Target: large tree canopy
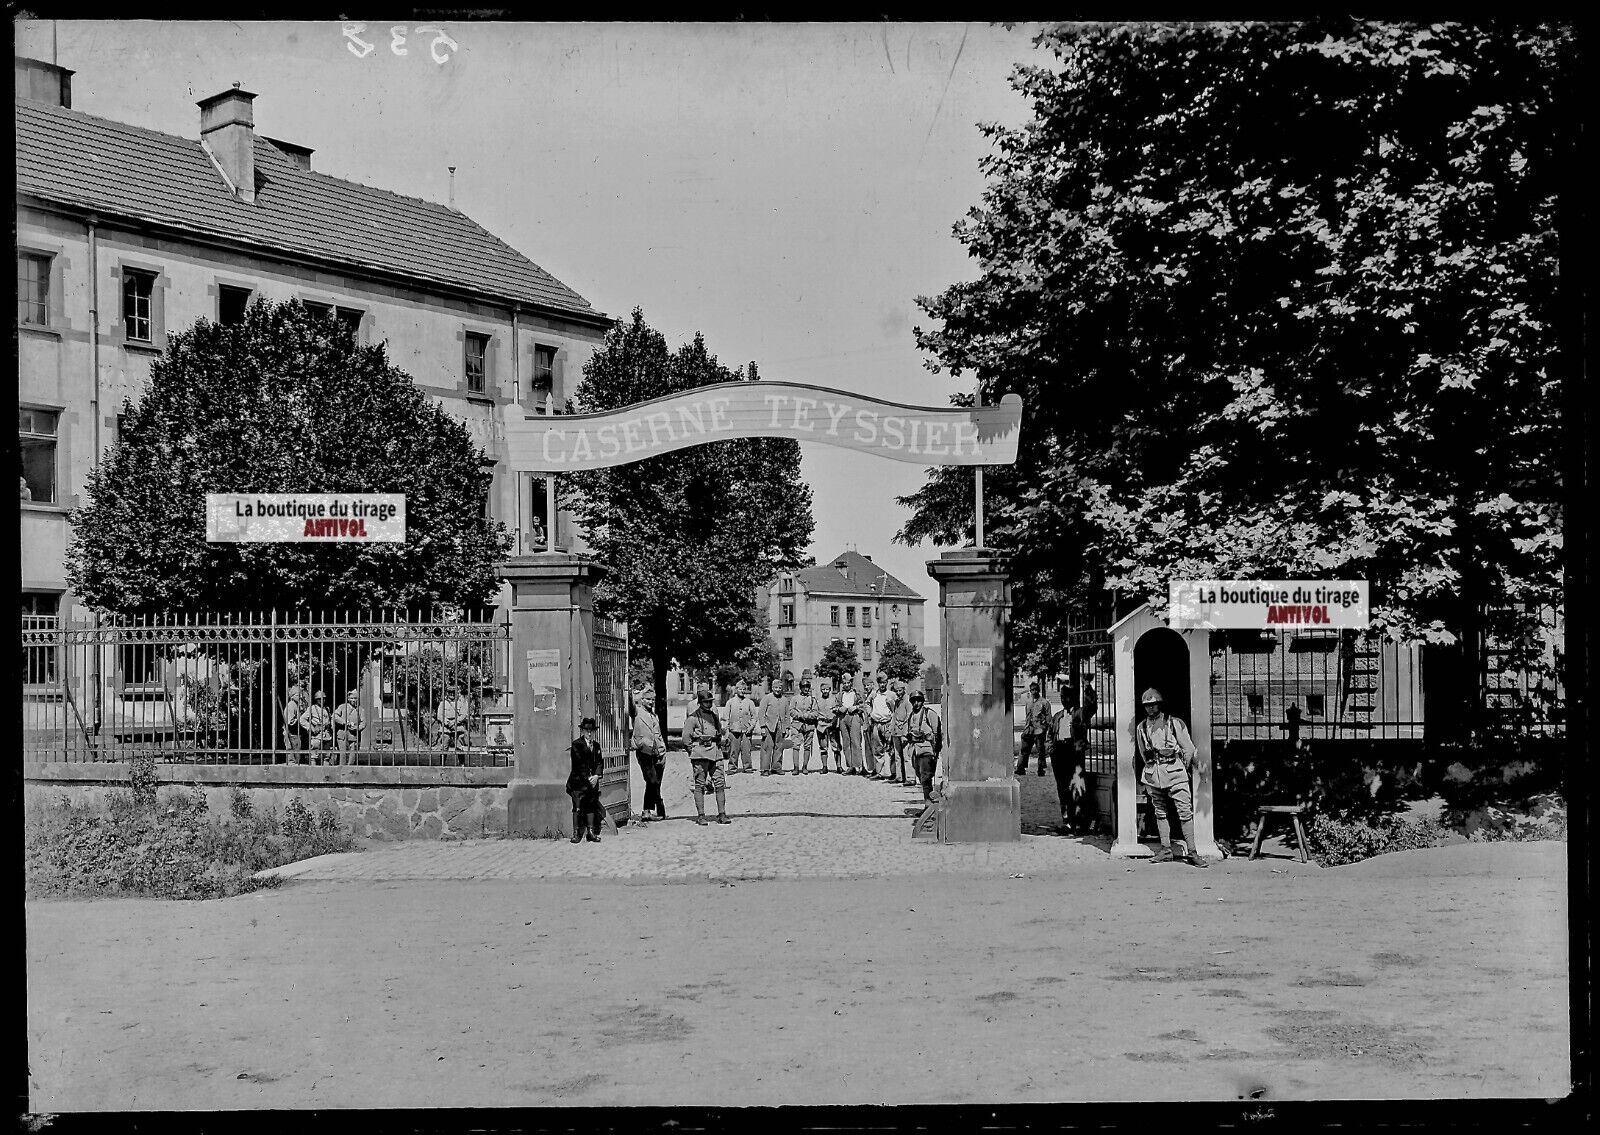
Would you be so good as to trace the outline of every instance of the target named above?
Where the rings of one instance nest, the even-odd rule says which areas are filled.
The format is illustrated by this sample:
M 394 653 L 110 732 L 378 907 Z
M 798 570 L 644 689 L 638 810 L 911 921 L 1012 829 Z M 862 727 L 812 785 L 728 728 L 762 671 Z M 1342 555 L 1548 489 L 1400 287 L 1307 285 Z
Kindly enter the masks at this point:
M 88 503 L 78 510 L 67 556 L 69 582 L 87 604 L 120 613 L 199 609 L 238 610 L 476 605 L 491 601 L 498 584 L 493 564 L 508 549 L 503 526 L 484 515 L 490 477 L 468 432 L 388 362 L 382 345 L 362 345 L 337 320 L 309 313 L 301 304 L 257 301 L 237 326 L 222 326 L 204 320 L 172 338 L 138 404 L 127 404 L 122 435 L 88 477 Z M 405 543 L 206 543 L 206 493 L 289 493 L 404 493 L 408 507 Z
M 989 543 L 1014 555 L 1014 643 L 1041 665 L 1056 661 L 1053 629 L 1078 621 L 1106 590 L 1163 606 L 1170 578 L 1364 578 L 1373 582 L 1375 626 L 1402 640 L 1447 641 L 1471 627 L 1480 604 L 1554 603 L 1559 592 L 1558 387 L 1555 356 L 1556 186 L 1562 160 L 1560 66 L 1571 42 L 1565 30 L 1531 27 L 1341 23 L 1057 28 L 1037 37 L 1059 66 L 1018 68 L 1012 85 L 1032 102 L 1032 119 L 1016 129 L 990 125 L 984 201 L 955 230 L 982 273 L 920 303 L 943 326 L 916 332 L 935 369 L 975 373 L 987 400 L 1016 391 L 1027 405 L 1018 463 L 987 477 Z M 944 468 L 904 502 L 916 510 L 900 537 L 954 542 L 970 529 L 970 472 Z
M 766 633 L 764 613 L 755 608 L 755 588 L 798 566 L 813 529 L 810 488 L 800 480 L 799 444 L 789 439 L 754 438 L 725 440 L 562 479 L 567 505 L 573 509 L 596 556 L 611 570 L 595 589 L 599 610 L 630 623 L 630 633 L 654 662 L 658 704 L 665 705 L 665 674 L 671 663 L 709 672 L 726 662 L 761 670 Z M 618 323 L 585 367 L 572 404 L 578 412 L 602 412 L 709 384 L 758 378 L 720 366 L 699 335 L 674 351 L 636 308 L 630 321 Z

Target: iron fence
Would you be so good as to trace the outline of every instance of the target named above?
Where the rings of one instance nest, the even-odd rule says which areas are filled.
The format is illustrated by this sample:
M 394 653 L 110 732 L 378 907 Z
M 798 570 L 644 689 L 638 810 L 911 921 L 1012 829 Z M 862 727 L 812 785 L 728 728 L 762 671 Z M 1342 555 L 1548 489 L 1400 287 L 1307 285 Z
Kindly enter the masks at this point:
M 1076 691 L 1088 725 L 1088 751 L 1084 767 L 1087 773 L 1114 776 L 1116 759 L 1115 736 L 1115 682 L 1111 635 L 1106 627 L 1071 629 L 1063 634 L 1061 648 L 1055 655 L 1062 664 L 1058 672 L 1034 676 L 1042 683 L 1041 691 L 1057 710 L 1062 708 L 1062 684 Z M 1022 700 L 1018 700 L 1016 711 L 1020 728 Z
M 1488 608 L 1485 612 L 1485 632 L 1478 658 L 1479 703 L 1483 711 L 1483 728 L 1492 735 L 1563 735 L 1565 728 L 1565 691 L 1562 677 L 1565 667 L 1563 611 L 1553 606 Z
M 616 819 L 626 820 L 631 809 L 630 785 L 631 723 L 629 712 L 629 669 L 627 624 L 596 617 L 593 623 L 593 668 L 596 704 L 595 713 L 604 762 L 601 785 L 602 806 Z
M 52 617 L 23 617 L 23 753 L 29 761 L 119 761 L 140 753 L 185 762 L 505 766 L 513 763 L 508 691 L 509 623 L 497 623 L 490 609 L 459 612 L 333 612 L 189 613 L 63 623 Z
M 1424 735 L 1423 655 L 1419 646 L 1390 643 L 1362 633 L 1318 630 L 1288 632 L 1237 630 L 1214 632 L 1211 637 L 1211 716 L 1213 737 L 1228 740 L 1270 740 L 1352 739 L 1421 740 Z

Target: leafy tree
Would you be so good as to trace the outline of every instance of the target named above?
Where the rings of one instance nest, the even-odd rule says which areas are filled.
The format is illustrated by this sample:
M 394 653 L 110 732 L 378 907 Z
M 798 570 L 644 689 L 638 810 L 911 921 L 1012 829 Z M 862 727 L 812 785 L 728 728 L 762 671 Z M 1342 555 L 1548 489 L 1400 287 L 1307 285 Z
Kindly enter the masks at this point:
M 938 664 L 929 662 L 923 669 L 921 678 L 923 687 L 930 697 L 934 699 L 943 688 L 944 678 L 942 669 Z
M 878 670 L 891 678 L 909 682 L 917 677 L 925 660 L 919 649 L 900 636 L 894 635 L 883 644 L 879 658 Z
M 674 663 L 705 673 L 732 659 L 742 671 L 758 660 L 767 628 L 753 601 L 755 588 L 799 564 L 813 527 L 810 488 L 800 480 L 799 444 L 789 439 L 729 439 L 648 458 L 643 461 L 562 478 L 565 497 L 596 555 L 611 571 L 596 587 L 596 609 L 626 621 L 654 665 L 658 705 L 665 705 L 666 670 Z M 619 321 L 586 365 L 573 402 L 578 412 L 600 412 L 714 383 L 757 380 L 756 369 L 732 371 L 720 365 L 699 335 L 674 351 L 636 308 L 630 321 Z
M 257 300 L 239 325 L 223 326 L 204 320 L 172 337 L 140 401 L 126 404 L 122 435 L 88 477 L 87 503 L 77 510 L 66 559 L 69 584 L 90 605 L 118 613 L 211 609 L 428 607 L 484 604 L 499 586 L 492 564 L 508 550 L 503 526 L 482 515 L 490 480 L 470 435 L 388 360 L 383 345 L 362 345 L 334 319 L 311 314 L 297 302 L 278 304 Z M 205 495 L 214 493 L 393 492 L 407 497 L 407 538 L 403 544 L 206 543 Z
M 834 639 L 828 643 L 816 668 L 816 675 L 833 679 L 836 687 L 844 680 L 846 675 L 854 675 L 860 671 L 860 661 L 854 647 L 842 639 Z
M 1032 120 L 1017 128 L 990 126 L 984 201 L 954 230 L 982 273 L 919 303 L 943 326 L 916 332 L 934 371 L 974 372 L 987 402 L 1014 390 L 1027 407 L 1018 463 L 986 478 L 987 535 L 1015 564 L 1012 643 L 1033 668 L 1060 668 L 1064 626 L 1103 619 L 1102 595 L 1164 607 L 1171 578 L 1366 578 L 1373 583 L 1373 627 L 1401 641 L 1476 644 L 1483 605 L 1554 604 L 1559 596 L 1558 384 L 1556 347 L 1557 185 L 1568 149 L 1570 31 L 1530 25 L 1394 25 L 1337 20 L 1297 24 L 1060 27 L 1038 36 L 1058 66 L 1018 68 L 1011 82 L 1032 103 Z M 915 510 L 899 539 L 954 542 L 970 531 L 970 472 L 943 468 L 903 502 Z

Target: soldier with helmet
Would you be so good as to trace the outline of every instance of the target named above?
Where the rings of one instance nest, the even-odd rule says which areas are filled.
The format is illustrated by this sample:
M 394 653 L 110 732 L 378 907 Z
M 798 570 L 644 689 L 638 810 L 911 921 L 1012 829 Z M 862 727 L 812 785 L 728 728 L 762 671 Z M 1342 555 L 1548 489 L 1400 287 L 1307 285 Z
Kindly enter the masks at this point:
M 812 684 L 809 675 L 803 675 L 800 684 L 800 695 L 793 700 L 792 713 L 796 726 L 796 742 L 798 749 L 793 775 L 808 773 L 812 750 L 817 740 L 817 727 L 823 711 L 822 702 L 812 693 Z M 825 764 L 826 758 L 825 751 L 821 757 Z
M 1169 862 L 1176 859 L 1201 868 L 1209 866 L 1196 850 L 1194 831 L 1190 778 L 1196 750 L 1183 721 L 1164 712 L 1162 695 L 1151 687 L 1140 698 L 1146 716 L 1135 727 L 1135 772 L 1141 788 L 1151 803 L 1163 847 L 1151 862 Z M 1182 853 L 1178 854 L 1172 849 L 1173 836 L 1181 832 Z
M 721 743 L 724 728 L 713 706 L 713 696 L 709 686 L 701 685 L 697 689 L 697 706 L 687 715 L 683 729 L 683 738 L 688 748 L 693 771 L 693 795 L 697 814 L 694 822 L 702 827 L 706 825 L 704 794 L 708 785 L 713 789 L 717 805 L 717 824 L 728 824 L 725 801 L 726 778 Z

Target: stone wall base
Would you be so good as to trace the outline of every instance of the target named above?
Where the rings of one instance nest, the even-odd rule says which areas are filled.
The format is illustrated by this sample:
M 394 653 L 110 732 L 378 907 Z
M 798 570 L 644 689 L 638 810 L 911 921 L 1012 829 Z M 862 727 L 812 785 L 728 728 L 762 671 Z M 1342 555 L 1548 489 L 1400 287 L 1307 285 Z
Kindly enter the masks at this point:
M 991 780 L 948 783 L 945 790 L 940 839 L 944 843 L 1020 842 L 1020 784 L 1013 778 Z

